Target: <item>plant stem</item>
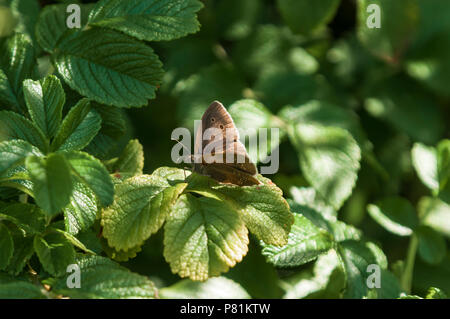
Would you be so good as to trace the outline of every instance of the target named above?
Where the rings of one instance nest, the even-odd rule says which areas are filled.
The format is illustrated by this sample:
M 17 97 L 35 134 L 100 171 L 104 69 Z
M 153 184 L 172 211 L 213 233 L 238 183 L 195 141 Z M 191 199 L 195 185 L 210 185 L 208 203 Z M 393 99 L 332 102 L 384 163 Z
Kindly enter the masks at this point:
M 414 266 L 415 258 L 417 250 L 418 244 L 418 239 L 416 235 L 412 234 L 409 245 L 407 254 L 405 267 L 403 273 L 401 283 L 402 288 L 404 289 L 407 294 L 411 293 Z

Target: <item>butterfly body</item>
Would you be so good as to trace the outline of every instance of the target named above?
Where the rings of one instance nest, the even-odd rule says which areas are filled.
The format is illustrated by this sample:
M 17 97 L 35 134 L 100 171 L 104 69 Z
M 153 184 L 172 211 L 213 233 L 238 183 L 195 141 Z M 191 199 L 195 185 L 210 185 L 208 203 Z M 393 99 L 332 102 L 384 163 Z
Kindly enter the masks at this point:
M 239 133 L 230 115 L 219 101 L 214 101 L 205 112 L 201 120 L 201 124 L 196 133 L 195 140 L 194 155 L 192 158 L 199 160 L 195 161 L 193 171 L 210 177 L 222 183 L 228 183 L 243 186 L 249 186 L 261 184 L 256 177 L 257 171 L 256 167 L 251 161 L 245 149 L 245 147 L 239 140 Z M 208 158 L 205 152 L 216 159 L 211 161 L 211 157 Z M 212 134 L 203 134 L 209 129 L 211 129 L 205 133 L 212 132 Z

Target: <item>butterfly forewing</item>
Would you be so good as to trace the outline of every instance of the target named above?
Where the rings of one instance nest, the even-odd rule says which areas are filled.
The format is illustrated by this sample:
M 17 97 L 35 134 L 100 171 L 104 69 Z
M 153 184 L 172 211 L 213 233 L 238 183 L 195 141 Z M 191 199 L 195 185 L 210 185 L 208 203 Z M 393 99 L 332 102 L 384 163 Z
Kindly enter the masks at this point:
M 194 163 L 194 170 L 203 174 L 208 175 L 221 182 L 226 183 L 230 183 L 243 186 L 260 184 L 254 176 L 257 172 L 256 166 L 251 162 L 243 144 L 239 140 L 239 133 L 230 115 L 219 101 L 214 101 L 205 112 L 202 118 L 201 125 L 197 130 L 195 140 L 194 152 L 196 157 L 201 156 L 201 163 Z M 213 161 L 209 160 L 213 157 Z

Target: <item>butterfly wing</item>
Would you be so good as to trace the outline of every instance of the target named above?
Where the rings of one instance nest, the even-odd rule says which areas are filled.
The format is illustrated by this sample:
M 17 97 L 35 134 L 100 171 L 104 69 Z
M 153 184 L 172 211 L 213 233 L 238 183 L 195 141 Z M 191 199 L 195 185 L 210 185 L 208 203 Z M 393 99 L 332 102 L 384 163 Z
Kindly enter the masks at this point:
M 197 130 L 195 139 L 194 154 L 202 156 L 202 152 L 208 146 L 209 150 L 218 150 L 220 151 L 211 155 L 222 155 L 223 163 L 205 163 L 203 159 L 201 164 L 194 164 L 194 170 L 201 173 L 212 177 L 220 182 L 226 183 L 230 183 L 243 186 L 260 184 L 259 182 L 253 175 L 257 174 L 256 166 L 252 163 L 246 151 L 245 147 L 239 140 L 239 133 L 230 115 L 222 104 L 218 101 L 214 101 L 205 112 L 202 118 L 202 124 Z M 203 133 L 210 128 L 214 128 L 218 130 L 213 132 L 208 140 L 203 140 Z M 232 160 L 227 162 L 227 154 Z
M 228 183 L 240 186 L 247 186 L 258 185 L 262 183 L 253 175 L 247 173 L 234 167 L 224 163 L 212 163 L 201 166 L 201 170 L 199 172 L 204 175 L 208 176 L 222 183 Z

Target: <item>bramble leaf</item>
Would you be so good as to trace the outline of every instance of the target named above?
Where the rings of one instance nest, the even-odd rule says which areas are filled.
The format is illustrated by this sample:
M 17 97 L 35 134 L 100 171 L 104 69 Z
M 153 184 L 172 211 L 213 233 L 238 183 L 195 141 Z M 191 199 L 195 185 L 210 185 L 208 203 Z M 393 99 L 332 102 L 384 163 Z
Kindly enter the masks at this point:
M 147 277 L 134 273 L 114 262 L 104 257 L 96 256 L 80 256 L 76 257 L 76 262 L 80 268 L 80 272 L 82 275 L 82 283 L 80 288 L 74 289 L 67 288 L 67 281 L 69 274 L 58 279 L 53 287 L 53 292 L 74 298 L 104 298 L 108 299 L 121 298 L 151 298 L 155 297 L 156 289 L 154 285 Z
M 14 246 L 13 239 L 7 227 L 2 223 L 0 223 L 0 270 L 4 270 L 8 265 L 13 255 L 14 250 Z
M 81 182 L 91 190 L 97 197 L 101 205 L 105 207 L 109 205 L 113 202 L 114 192 L 114 186 L 111 178 L 106 168 L 101 161 L 90 155 L 88 153 L 76 151 L 72 151 L 64 154 L 71 167 L 72 171 L 76 177 L 75 180 Z
M 305 217 L 299 214 L 294 214 L 295 221 L 291 228 L 289 235 L 288 242 L 285 246 L 279 247 L 262 244 L 263 246 L 262 254 L 265 255 L 269 262 L 278 267 L 295 267 L 306 263 L 315 259 L 320 255 L 325 253 L 331 249 L 333 245 L 332 238 L 327 232 L 317 227 Z
M 409 42 L 412 38 L 419 22 L 419 12 L 418 1 L 414 0 L 407 0 L 401 3 L 387 0 L 357 0 L 358 23 L 357 32 L 359 40 L 374 54 L 390 62 L 398 62 L 398 60 L 405 52 L 408 47 Z M 381 21 L 379 27 L 371 27 L 370 23 L 374 23 L 377 18 Z M 377 6 L 379 15 L 374 15 L 374 10 L 369 7 L 372 4 Z
M 60 126 L 62 115 L 62 109 L 65 102 L 65 94 L 60 82 L 59 79 L 52 75 L 38 81 L 25 80 L 23 84 L 24 95 L 29 114 L 35 124 L 44 134 L 49 139 L 53 138 Z
M 418 224 L 418 219 L 414 208 L 408 200 L 400 197 L 387 197 L 378 201 L 374 204 L 368 204 L 367 209 L 372 218 L 384 228 L 389 231 L 400 236 L 410 236 Z
M 144 152 L 142 146 L 137 139 L 136 139 L 128 141 L 129 142 L 122 152 L 119 158 L 116 159 L 112 165 L 111 170 L 112 172 L 127 173 L 131 174 L 132 176 L 142 174 L 144 163 Z
M 46 152 L 48 148 L 48 142 L 45 138 L 43 134 L 31 121 L 24 117 L 16 113 L 8 111 L 0 111 L 0 141 L 5 141 L 14 139 L 18 139 L 26 141 L 40 149 L 42 152 Z
M 91 110 L 90 102 L 86 99 L 82 99 L 71 109 L 64 119 L 56 134 L 51 146 L 53 150 L 80 150 L 87 146 L 92 139 L 96 136 L 101 127 L 101 118 L 95 110 Z
M 237 283 L 230 279 L 223 277 L 218 277 L 216 278 L 211 278 L 204 282 L 197 282 L 187 279 L 182 280 L 168 287 L 163 288 L 159 290 L 159 294 L 162 299 L 245 299 L 250 298 L 250 295 Z
M 103 0 L 98 2 L 91 12 L 88 24 L 117 30 L 141 40 L 150 41 L 172 40 L 198 31 L 200 26 L 196 18 L 196 12 L 204 6 L 200 1 L 194 0 L 177 0 L 173 1 L 163 0 Z
M 115 186 L 115 195 L 113 204 L 109 207 L 103 210 L 102 214 L 103 236 L 107 239 L 110 246 L 118 250 L 127 250 L 140 245 L 152 234 L 158 231 L 165 221 L 176 200 L 188 184 L 182 183 L 172 186 L 165 180 L 159 176 L 147 175 L 141 175 L 130 178 Z
M 418 209 L 420 218 L 422 223 L 430 227 L 444 235 L 450 238 L 450 204 L 443 201 L 438 198 L 424 197 L 418 202 Z
M 13 203 L 0 207 L 0 219 L 7 220 L 13 223 L 28 235 L 38 234 L 44 231 L 46 224 L 46 217 L 44 212 L 37 206 L 32 204 L 22 203 Z
M 26 281 L 21 278 L 14 277 L 0 272 L 0 286 L 2 287 L 0 290 L 0 299 L 41 299 L 45 298 L 44 294 L 41 291 L 40 287 L 28 281 Z
M 67 4 L 57 4 L 55 5 L 48 5 L 43 8 L 39 16 L 36 26 L 36 38 L 40 46 L 47 52 L 51 53 L 55 47 L 58 41 L 66 31 L 70 30 L 67 26 Z M 79 4 L 81 10 L 80 14 L 81 22 L 81 28 L 87 23 L 89 13 L 93 6 L 93 4 Z
M 23 164 L 27 156 L 40 156 L 44 155 L 38 149 L 27 142 L 22 140 L 10 140 L 8 141 L 0 142 L 0 155 L 1 153 L 0 162 L 0 176 L 4 175 L 9 170 L 19 165 Z
M 446 254 L 446 243 L 444 237 L 435 231 L 431 228 L 426 226 L 422 226 L 417 229 L 417 234 L 419 242 L 418 245 L 418 252 L 422 259 L 426 262 L 430 264 L 437 264 L 441 262 L 444 258 Z
M 44 269 L 51 274 L 57 276 L 61 276 L 66 273 L 67 265 L 74 263 L 75 257 L 75 251 L 72 245 L 65 236 L 57 232 L 51 232 L 47 234 L 34 236 L 34 248 L 39 259 Z
M 73 190 L 73 185 L 70 166 L 64 155 L 54 153 L 45 158 L 31 156 L 27 158 L 25 164 L 29 174 L 30 178 L 33 183 L 32 191 L 37 204 L 49 215 L 52 216 L 60 212 L 62 208 L 68 204 Z
M 277 0 L 277 6 L 284 21 L 291 29 L 293 31 L 297 33 L 308 34 L 327 24 L 333 17 L 339 5 L 340 0 L 329 0 L 313 2 L 305 0 Z
M 37 64 L 35 55 L 35 51 L 29 39 L 23 34 L 18 33 L 10 37 L 0 41 L 0 102 L 11 109 L 20 112 L 25 113 L 26 109 L 23 97 L 22 88 L 23 81 L 28 78 L 35 78 L 37 72 L 36 68 Z
M 121 107 L 141 106 L 147 104 L 148 99 L 154 98 L 156 89 L 160 85 L 163 73 L 162 64 L 157 56 L 149 46 L 120 32 L 108 29 L 93 28 L 81 32 L 65 34 L 58 43 L 54 60 L 55 65 L 59 73 L 69 86 L 82 95 L 101 103 Z
M 337 210 L 350 195 L 357 179 L 357 173 L 360 167 L 361 152 L 358 145 L 351 135 L 347 131 L 337 127 L 314 125 L 304 123 L 292 126 L 288 133 L 291 140 L 298 152 L 300 160 L 300 165 L 304 176 L 319 193 Z
M 172 272 L 177 273 L 182 277 L 188 277 L 193 280 L 204 281 L 210 277 L 219 275 L 240 262 L 247 252 L 249 242 L 247 229 L 240 216 L 223 201 L 208 197 L 196 197 L 190 194 L 186 194 L 179 197 L 168 218 L 164 230 L 164 256 L 171 266 Z
M 241 217 L 249 231 L 255 235 L 259 239 L 270 245 L 282 246 L 287 243 L 289 231 L 294 221 L 287 202 L 282 195 L 282 191 L 273 183 L 268 179 L 260 176 L 259 179 L 264 184 L 248 187 L 244 187 L 233 185 L 219 184 L 212 179 L 202 176 L 196 174 L 191 176 L 187 190 L 195 192 L 202 195 L 221 199 L 229 204 L 231 209 L 235 210 Z
M 87 230 L 91 226 L 92 226 L 96 218 L 98 208 L 96 196 L 91 189 L 78 179 L 74 177 L 74 189 L 68 205 L 63 208 L 64 216 L 65 228 L 68 233 L 74 235 L 81 231 Z

